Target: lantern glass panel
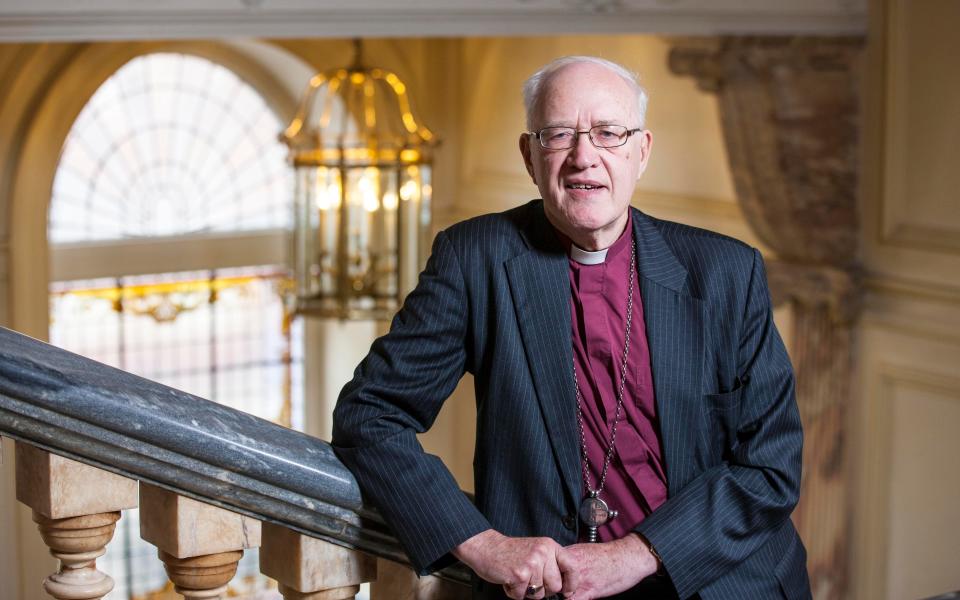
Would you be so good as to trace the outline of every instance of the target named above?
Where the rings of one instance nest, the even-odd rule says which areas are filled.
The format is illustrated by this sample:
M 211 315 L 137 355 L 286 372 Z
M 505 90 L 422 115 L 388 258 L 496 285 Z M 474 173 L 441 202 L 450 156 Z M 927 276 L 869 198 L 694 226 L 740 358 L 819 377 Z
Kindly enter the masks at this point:
M 413 288 L 428 251 L 430 231 L 430 152 L 437 143 L 432 133 L 415 118 L 404 85 L 392 72 L 355 66 L 319 74 L 312 79 L 298 113 L 282 135 L 291 151 L 290 160 L 298 173 L 297 206 L 294 248 L 298 275 L 298 308 L 303 313 L 326 317 L 390 319 L 404 295 Z

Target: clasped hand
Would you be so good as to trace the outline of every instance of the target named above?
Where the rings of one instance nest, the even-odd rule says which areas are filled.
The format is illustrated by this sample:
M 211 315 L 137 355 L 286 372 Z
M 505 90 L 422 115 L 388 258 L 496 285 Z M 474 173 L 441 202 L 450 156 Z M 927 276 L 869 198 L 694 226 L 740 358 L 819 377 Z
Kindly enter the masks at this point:
M 551 538 L 512 538 L 490 529 L 474 536 L 456 548 L 453 553 L 481 578 L 489 582 L 502 585 L 507 596 L 514 600 L 527 598 L 540 599 L 558 594 L 567 599 L 588 600 L 610 596 L 629 589 L 657 570 L 657 561 L 637 535 L 632 533 L 621 539 L 605 543 L 579 544 L 563 547 Z

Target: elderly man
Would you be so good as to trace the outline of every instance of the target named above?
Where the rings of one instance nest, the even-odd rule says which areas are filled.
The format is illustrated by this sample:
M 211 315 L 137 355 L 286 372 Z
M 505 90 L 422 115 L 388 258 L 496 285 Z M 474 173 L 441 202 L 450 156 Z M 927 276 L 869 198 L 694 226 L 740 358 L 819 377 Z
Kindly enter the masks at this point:
M 798 498 L 802 438 L 790 364 L 773 323 L 762 260 L 756 250 L 722 235 L 655 219 L 629 207 L 631 196 L 651 154 L 652 134 L 643 128 L 646 96 L 632 75 L 619 65 L 591 57 L 568 57 L 552 62 L 531 77 L 524 88 L 529 130 L 520 136 L 521 156 L 543 198 L 503 213 L 471 219 L 438 233 L 430 260 L 387 335 L 377 340 L 341 395 L 335 412 L 334 447 L 399 537 L 417 571 L 426 574 L 458 558 L 476 572 L 474 598 L 684 598 L 789 599 L 809 597 L 804 548 L 788 517 Z M 475 504 L 462 494 L 448 470 L 419 446 L 415 434 L 427 429 L 465 371 L 474 373 L 477 408 Z

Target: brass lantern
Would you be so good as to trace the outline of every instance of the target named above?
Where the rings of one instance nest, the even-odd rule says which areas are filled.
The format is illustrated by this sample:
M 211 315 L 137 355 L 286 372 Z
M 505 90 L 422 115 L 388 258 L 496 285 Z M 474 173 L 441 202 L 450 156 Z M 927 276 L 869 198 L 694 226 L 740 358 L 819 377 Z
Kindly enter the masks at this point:
M 313 76 L 295 117 L 280 137 L 290 148 L 289 157 L 295 172 L 294 264 L 298 313 L 344 319 L 390 319 L 405 295 L 413 288 L 429 247 L 432 151 L 437 140 L 413 113 L 405 84 L 390 70 L 362 67 L 358 45 L 354 65 Z

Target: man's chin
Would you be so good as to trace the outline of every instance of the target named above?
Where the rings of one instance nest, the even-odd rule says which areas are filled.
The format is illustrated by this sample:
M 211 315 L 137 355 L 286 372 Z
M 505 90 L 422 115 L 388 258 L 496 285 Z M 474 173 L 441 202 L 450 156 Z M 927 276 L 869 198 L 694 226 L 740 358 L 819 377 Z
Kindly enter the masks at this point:
M 582 233 L 594 233 L 604 231 L 615 226 L 626 211 L 622 213 L 617 213 L 609 209 L 609 207 L 604 207 L 604 211 L 592 211 L 584 213 L 575 213 L 569 215 L 569 222 L 572 229 Z

